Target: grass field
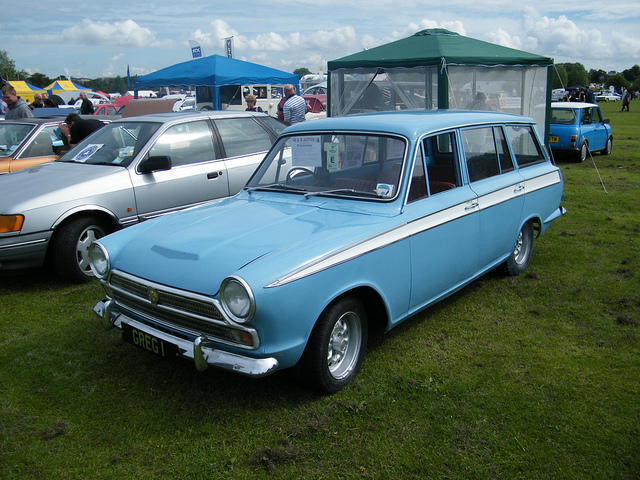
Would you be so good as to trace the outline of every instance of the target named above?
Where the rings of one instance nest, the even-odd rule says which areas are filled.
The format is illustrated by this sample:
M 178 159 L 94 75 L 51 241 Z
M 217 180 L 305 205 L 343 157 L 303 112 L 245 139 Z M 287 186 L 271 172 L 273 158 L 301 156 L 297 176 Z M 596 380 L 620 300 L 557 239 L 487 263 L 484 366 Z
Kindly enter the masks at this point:
M 257 381 L 214 370 L 199 374 L 191 364 L 169 363 L 122 343 L 117 330 L 104 331 L 90 308 L 103 294 L 97 282 L 79 286 L 65 284 L 42 272 L 22 276 L 0 277 L 0 479 L 343 479 L 640 479 L 640 105 L 632 101 L 630 113 L 619 113 L 620 102 L 600 105 L 615 130 L 612 156 L 597 155 L 581 165 L 558 158 L 565 180 L 564 207 L 568 210 L 536 244 L 528 272 L 512 279 L 493 272 L 438 305 L 406 322 L 382 338 L 374 338 L 358 378 L 344 390 L 332 396 L 320 396 L 298 387 L 286 371 Z

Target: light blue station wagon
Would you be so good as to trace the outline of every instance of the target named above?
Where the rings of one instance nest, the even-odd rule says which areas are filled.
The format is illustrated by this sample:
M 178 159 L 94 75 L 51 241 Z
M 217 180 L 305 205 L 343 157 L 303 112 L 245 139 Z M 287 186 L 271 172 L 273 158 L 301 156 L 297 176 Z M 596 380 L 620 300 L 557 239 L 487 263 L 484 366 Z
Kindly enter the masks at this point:
M 234 196 L 139 224 L 96 241 L 91 250 L 92 269 L 101 282 L 108 297 L 93 308 L 106 324 L 122 329 L 123 340 L 164 357 L 190 359 L 200 371 L 212 366 L 251 376 L 261 376 L 293 366 L 299 378 L 316 390 L 333 393 L 347 385 L 359 371 L 366 348 L 369 328 L 377 325 L 386 330 L 456 291 L 495 267 L 504 266 L 505 272 L 516 276 L 525 270 L 531 258 L 534 239 L 565 211 L 560 204 L 563 188 L 562 174 L 545 153 L 532 118 L 486 112 L 433 111 L 380 113 L 323 119 L 295 125 L 284 131 L 242 191 Z

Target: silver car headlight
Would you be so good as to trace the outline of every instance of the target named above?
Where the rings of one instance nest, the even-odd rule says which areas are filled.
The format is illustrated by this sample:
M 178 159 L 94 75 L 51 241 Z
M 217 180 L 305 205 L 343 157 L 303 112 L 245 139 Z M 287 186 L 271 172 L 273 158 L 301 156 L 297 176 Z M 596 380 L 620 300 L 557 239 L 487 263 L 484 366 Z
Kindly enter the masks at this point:
M 231 276 L 224 279 L 220 288 L 220 293 L 221 303 L 225 311 L 234 322 L 241 323 L 246 323 L 251 319 L 255 311 L 255 300 L 250 287 L 244 280 L 236 276 Z
M 89 251 L 90 265 L 91 269 L 96 277 L 100 279 L 104 278 L 109 271 L 110 265 L 108 253 L 104 247 L 99 243 L 93 243 L 90 247 Z

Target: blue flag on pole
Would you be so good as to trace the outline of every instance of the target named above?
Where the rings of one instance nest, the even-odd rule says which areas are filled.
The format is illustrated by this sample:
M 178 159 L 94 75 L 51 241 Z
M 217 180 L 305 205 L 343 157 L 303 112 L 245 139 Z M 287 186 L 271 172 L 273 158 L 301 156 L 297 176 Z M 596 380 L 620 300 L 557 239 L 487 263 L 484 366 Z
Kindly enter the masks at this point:
M 131 88 L 130 73 L 129 63 L 127 66 L 127 87 L 130 88 Z
M 188 40 L 191 48 L 192 56 L 194 58 L 199 58 L 203 56 L 202 48 L 198 42 L 192 40 Z
M 226 56 L 229 58 L 233 58 L 233 37 L 229 37 L 224 39 L 225 41 L 225 46 Z

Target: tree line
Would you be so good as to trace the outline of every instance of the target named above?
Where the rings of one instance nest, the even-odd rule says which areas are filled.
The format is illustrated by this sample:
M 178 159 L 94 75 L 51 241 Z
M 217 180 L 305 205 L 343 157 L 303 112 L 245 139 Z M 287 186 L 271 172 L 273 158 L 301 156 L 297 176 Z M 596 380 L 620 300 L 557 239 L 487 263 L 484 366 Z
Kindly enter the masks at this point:
M 640 66 L 636 64 L 632 67 L 621 72 L 606 72 L 601 69 L 592 69 L 587 71 L 581 63 L 560 63 L 554 65 L 552 85 L 554 89 L 579 85 L 586 87 L 594 83 L 607 89 L 612 86 L 619 92 L 626 88 L 635 91 L 640 91 Z M 30 74 L 23 70 L 17 70 L 14 62 L 5 50 L 0 50 L 0 74 L 6 81 L 17 80 L 23 80 L 42 89 L 60 77 L 50 78 L 41 73 Z M 109 78 L 85 79 L 80 82 L 86 87 L 96 91 L 101 91 L 109 93 L 123 93 L 131 89 L 127 86 L 126 77 L 117 76 Z M 307 68 L 299 68 L 293 71 L 301 77 L 306 73 L 311 73 Z
M 600 85 L 606 89 L 613 86 L 617 92 L 621 92 L 625 89 L 629 89 L 632 91 L 640 91 L 640 66 L 636 64 L 632 67 L 621 72 L 606 72 L 601 69 L 591 69 L 587 72 L 584 66 L 580 63 L 562 63 L 554 65 L 552 88 L 566 88 L 574 86 L 580 86 L 587 87 L 592 84 Z

